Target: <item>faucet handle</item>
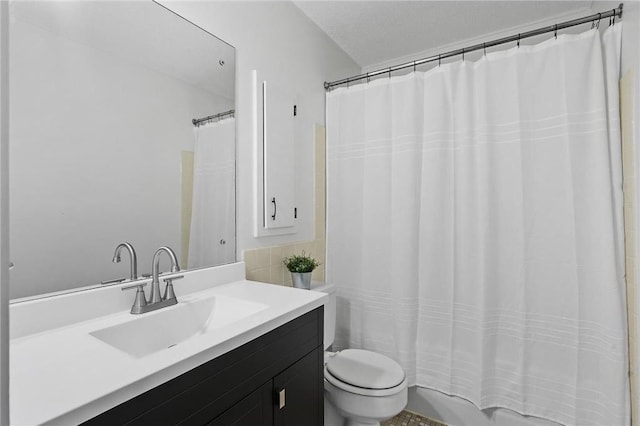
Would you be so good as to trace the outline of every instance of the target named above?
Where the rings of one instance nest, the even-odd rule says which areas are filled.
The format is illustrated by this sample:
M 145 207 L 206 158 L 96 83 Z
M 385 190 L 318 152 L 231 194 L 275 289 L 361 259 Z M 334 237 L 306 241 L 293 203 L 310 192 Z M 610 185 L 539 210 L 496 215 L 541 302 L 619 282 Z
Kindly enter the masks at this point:
M 163 279 L 163 281 L 168 282 L 166 283 L 170 283 L 174 280 L 184 279 L 184 275 L 179 275 L 177 276 L 169 276 Z
M 118 283 L 122 282 L 126 280 L 126 278 L 116 278 L 118 279 L 106 280 L 101 281 L 101 283 L 102 285 Z
M 163 300 L 167 300 L 176 299 L 176 296 L 174 291 L 172 282 L 173 280 L 182 279 L 184 278 L 184 275 L 178 275 L 180 276 L 175 276 L 164 278 L 163 281 L 166 282 L 165 292 L 164 295 Z
M 140 284 L 136 284 L 125 286 L 121 288 L 122 291 L 138 288 L 138 291 L 144 291 L 142 288 L 148 284 L 146 283 L 142 283 Z
M 145 282 L 141 284 L 137 284 L 126 286 L 121 288 L 122 291 L 128 290 L 136 288 L 137 289 L 135 299 L 131 309 L 131 314 L 139 314 L 143 313 L 143 309 L 147 304 L 146 298 L 143 287 L 147 285 Z

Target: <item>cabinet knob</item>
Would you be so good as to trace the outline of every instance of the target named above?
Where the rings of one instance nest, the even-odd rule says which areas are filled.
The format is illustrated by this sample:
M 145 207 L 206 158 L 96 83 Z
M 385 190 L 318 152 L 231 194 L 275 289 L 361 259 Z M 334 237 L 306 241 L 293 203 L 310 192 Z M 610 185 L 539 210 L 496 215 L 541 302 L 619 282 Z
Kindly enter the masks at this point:
M 284 408 L 286 404 L 285 397 L 285 389 L 283 389 L 279 391 L 279 409 L 280 409 Z

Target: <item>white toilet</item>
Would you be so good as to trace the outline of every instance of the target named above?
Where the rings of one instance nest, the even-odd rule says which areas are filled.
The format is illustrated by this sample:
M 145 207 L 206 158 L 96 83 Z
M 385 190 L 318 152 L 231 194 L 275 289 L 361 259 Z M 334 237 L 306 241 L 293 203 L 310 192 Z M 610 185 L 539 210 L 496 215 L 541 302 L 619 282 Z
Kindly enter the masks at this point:
M 325 350 L 333 343 L 335 332 L 335 319 L 336 309 L 335 286 L 332 284 L 312 285 L 312 290 L 327 293 L 329 297 L 324 313 L 324 336 L 325 358 L 324 378 L 325 400 L 325 426 L 347 426 L 380 425 L 380 421 L 391 418 L 403 410 L 407 403 L 407 381 L 405 372 L 399 364 L 386 356 L 366 350 L 348 349 L 334 353 Z

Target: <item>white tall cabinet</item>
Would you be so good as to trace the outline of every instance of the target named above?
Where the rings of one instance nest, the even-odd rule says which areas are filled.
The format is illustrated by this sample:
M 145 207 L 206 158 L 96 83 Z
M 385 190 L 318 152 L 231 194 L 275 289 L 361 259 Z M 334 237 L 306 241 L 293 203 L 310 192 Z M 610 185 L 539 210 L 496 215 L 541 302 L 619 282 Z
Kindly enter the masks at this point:
M 256 184 L 256 210 L 255 237 L 264 236 L 296 233 L 296 222 L 297 210 L 295 205 L 294 138 L 296 107 L 295 96 L 283 88 L 261 78 L 258 72 L 254 70 L 254 133 L 256 145 L 256 164 L 259 178 Z

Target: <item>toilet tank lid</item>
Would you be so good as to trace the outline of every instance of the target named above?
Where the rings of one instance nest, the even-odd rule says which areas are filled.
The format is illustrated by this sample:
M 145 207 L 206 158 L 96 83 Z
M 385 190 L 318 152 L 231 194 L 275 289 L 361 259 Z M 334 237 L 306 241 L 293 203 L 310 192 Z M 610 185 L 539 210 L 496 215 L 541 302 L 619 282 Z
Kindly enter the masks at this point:
M 326 293 L 331 293 L 335 292 L 335 284 L 322 282 L 318 281 L 312 281 L 310 289 L 312 290 L 321 292 Z

